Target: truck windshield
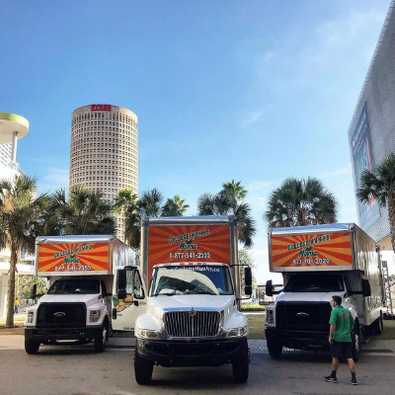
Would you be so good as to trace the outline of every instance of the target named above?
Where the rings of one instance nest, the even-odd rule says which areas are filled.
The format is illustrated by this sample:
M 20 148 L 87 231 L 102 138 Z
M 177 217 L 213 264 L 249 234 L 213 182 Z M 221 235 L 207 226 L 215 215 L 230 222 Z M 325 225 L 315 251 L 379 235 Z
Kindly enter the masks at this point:
M 78 279 L 67 279 L 63 280 L 58 280 L 54 282 L 48 290 L 47 294 L 96 294 L 100 292 L 99 282 L 98 280 Z
M 315 275 L 305 274 L 303 275 L 296 275 L 290 278 L 287 284 L 284 289 L 284 292 L 326 292 L 333 291 L 335 292 L 344 291 L 344 287 L 341 275 Z
M 200 265 L 198 266 L 171 266 L 158 268 L 154 270 L 151 288 L 151 296 L 167 295 L 196 294 L 225 295 L 233 295 L 233 289 L 228 266 L 218 266 Z

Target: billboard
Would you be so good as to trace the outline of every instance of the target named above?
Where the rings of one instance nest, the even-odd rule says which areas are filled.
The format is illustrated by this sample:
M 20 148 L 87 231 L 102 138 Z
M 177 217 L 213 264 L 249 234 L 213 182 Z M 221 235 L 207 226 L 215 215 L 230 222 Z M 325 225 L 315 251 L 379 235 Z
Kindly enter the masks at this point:
M 109 269 L 109 243 L 70 243 L 68 244 L 40 244 L 38 251 L 37 274 L 44 275 L 83 274 L 87 272 L 94 272 L 107 274 Z
M 148 254 L 150 267 L 156 264 L 166 263 L 196 261 L 203 262 L 219 262 L 227 264 L 231 264 L 231 253 L 230 232 L 229 225 L 198 225 L 170 226 L 153 226 L 149 227 L 149 233 Z
M 366 101 L 354 131 L 351 137 L 351 149 L 354 169 L 355 185 L 357 191 L 360 186 L 360 179 L 361 175 L 364 170 L 373 171 L 373 161 L 371 144 L 370 131 L 367 109 L 367 105 Z M 363 203 L 358 200 L 357 203 L 358 213 L 360 225 L 363 229 L 367 229 L 373 225 L 380 217 L 379 206 L 377 201 L 372 196 L 371 199 L 368 203 Z
M 111 111 L 111 105 L 97 104 L 93 105 L 91 105 L 91 111 Z
M 275 272 L 296 271 L 300 268 L 304 268 L 309 267 L 315 270 L 327 270 L 328 267 L 337 267 L 340 269 L 348 269 L 352 267 L 353 259 L 352 255 L 351 234 L 347 233 L 331 233 L 309 234 L 290 236 L 274 236 L 271 238 L 270 259 L 271 270 Z

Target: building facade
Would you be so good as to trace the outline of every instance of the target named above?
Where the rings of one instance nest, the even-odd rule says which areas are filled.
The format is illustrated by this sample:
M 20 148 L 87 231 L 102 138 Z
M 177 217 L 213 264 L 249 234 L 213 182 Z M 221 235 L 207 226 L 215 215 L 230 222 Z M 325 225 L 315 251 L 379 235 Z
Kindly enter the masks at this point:
M 94 191 L 101 191 L 105 199 L 112 203 L 120 189 L 129 189 L 136 193 L 138 192 L 138 117 L 131 111 L 121 107 L 104 104 L 95 104 L 81 107 L 75 110 L 72 115 L 69 188 L 75 185 L 82 185 Z M 125 228 L 123 216 L 115 216 L 117 231 L 117 237 L 123 240 Z
M 395 28 L 395 2 L 392 1 L 362 88 L 348 132 L 354 180 L 355 191 L 359 186 L 359 182 L 362 171 L 366 169 L 371 171 L 390 154 L 395 152 Z M 356 199 L 359 223 L 364 231 L 385 249 L 391 249 L 389 237 L 390 228 L 388 217 L 388 211 L 386 207 L 380 207 L 377 201 L 371 200 L 370 204 L 362 204 Z

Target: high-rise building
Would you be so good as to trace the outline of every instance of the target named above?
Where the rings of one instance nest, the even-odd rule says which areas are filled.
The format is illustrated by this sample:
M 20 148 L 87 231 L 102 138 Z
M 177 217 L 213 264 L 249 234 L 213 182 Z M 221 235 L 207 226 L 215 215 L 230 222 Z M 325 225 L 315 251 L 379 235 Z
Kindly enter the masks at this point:
M 105 199 L 113 203 L 119 189 L 129 189 L 136 193 L 138 192 L 138 117 L 131 111 L 121 107 L 105 104 L 95 104 L 81 107 L 75 110 L 72 115 L 70 166 L 69 187 L 76 185 L 82 185 L 94 191 L 101 191 Z M 124 239 L 124 217 L 115 215 L 117 230 L 117 237 Z
M 348 133 L 353 171 L 355 191 L 359 188 L 361 175 L 364 169 L 371 171 L 385 159 L 387 155 L 395 153 L 395 135 L 394 131 L 395 119 L 395 97 L 393 93 L 395 88 L 395 2 L 394 0 L 391 3 L 372 59 L 352 118 Z M 387 207 L 381 206 L 373 198 L 367 205 L 356 200 L 358 211 L 359 224 L 365 232 L 380 244 L 382 251 L 392 251 L 390 236 L 390 228 Z

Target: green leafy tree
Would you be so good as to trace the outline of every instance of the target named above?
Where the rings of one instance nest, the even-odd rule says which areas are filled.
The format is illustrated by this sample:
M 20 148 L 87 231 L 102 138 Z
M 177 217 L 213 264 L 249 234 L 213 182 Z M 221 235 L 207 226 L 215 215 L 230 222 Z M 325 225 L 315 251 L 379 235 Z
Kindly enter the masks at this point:
M 46 194 L 42 194 L 36 197 L 36 179 L 23 175 L 16 176 L 12 181 L 4 179 L 0 181 L 0 249 L 8 247 L 11 251 L 9 278 L 8 287 L 8 298 L 6 327 L 12 327 L 14 324 L 14 308 L 16 267 L 20 250 L 24 249 L 31 253 L 35 251 L 35 240 L 38 230 L 42 230 L 42 217 L 43 211 L 48 201 Z
M 240 182 L 236 182 L 233 180 L 224 183 L 220 192 L 216 194 L 204 194 L 198 198 L 198 211 L 199 215 L 228 215 L 233 214 L 236 216 L 238 224 L 238 238 L 240 242 L 244 243 L 244 247 L 247 248 L 251 247 L 253 243 L 252 239 L 256 232 L 255 222 L 252 218 L 251 213 L 251 209 L 248 203 L 244 201 L 248 191 L 243 187 L 242 187 Z
M 303 179 L 290 178 L 285 180 L 280 187 L 272 192 L 268 203 L 269 207 L 264 216 L 268 222 L 270 227 L 286 227 L 312 225 L 328 223 L 335 223 L 337 216 L 337 202 L 334 196 L 317 178 L 310 178 Z
M 115 223 L 112 212 L 112 207 L 109 202 L 105 201 L 101 192 L 88 189 L 81 185 L 75 185 L 70 190 L 68 201 L 66 198 L 64 189 L 57 190 L 51 197 L 47 217 L 53 217 L 48 219 L 48 223 L 44 229 L 46 234 L 63 235 L 61 234 L 75 235 L 98 234 L 113 234 L 115 231 Z
M 375 168 L 373 172 L 366 170 L 361 174 L 360 185 L 357 194 L 357 198 L 362 202 L 371 204 L 375 200 L 383 207 L 387 206 L 388 208 L 390 228 L 390 236 L 393 249 L 395 253 L 395 154 L 390 154 Z

